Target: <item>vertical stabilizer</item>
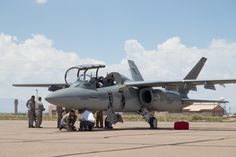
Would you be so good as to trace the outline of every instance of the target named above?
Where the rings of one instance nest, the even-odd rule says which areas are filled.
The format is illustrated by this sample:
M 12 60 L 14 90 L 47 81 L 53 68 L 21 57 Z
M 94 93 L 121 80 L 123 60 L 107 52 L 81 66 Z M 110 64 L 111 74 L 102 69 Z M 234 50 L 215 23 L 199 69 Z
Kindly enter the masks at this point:
M 143 78 L 136 65 L 135 66 L 135 62 L 131 60 L 128 60 L 128 65 L 129 63 L 130 70 L 132 77 L 133 80 L 136 81 L 143 81 Z
M 203 67 L 207 59 L 208 58 L 202 57 L 198 62 L 193 68 L 186 76 L 184 79 L 184 80 L 195 79 L 197 78 Z
M 185 80 L 192 80 L 197 79 L 197 78 L 201 71 L 207 59 L 208 58 L 202 57 L 198 62 L 186 76 L 184 79 Z M 197 90 L 196 86 L 192 85 L 185 85 L 187 86 L 183 86 L 179 87 L 179 92 L 182 96 L 182 97 L 186 98 L 189 96 L 187 96 L 190 90 L 195 90 L 195 91 Z

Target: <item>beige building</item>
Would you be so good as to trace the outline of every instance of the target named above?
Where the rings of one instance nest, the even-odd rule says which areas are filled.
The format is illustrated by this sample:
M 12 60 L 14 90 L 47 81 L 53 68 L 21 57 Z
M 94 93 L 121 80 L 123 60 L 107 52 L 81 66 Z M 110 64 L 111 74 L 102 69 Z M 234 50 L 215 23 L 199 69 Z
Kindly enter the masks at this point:
M 56 111 L 56 105 L 48 105 L 48 112 L 50 117 L 55 116 L 56 116 L 57 112 Z
M 203 115 L 214 116 L 223 116 L 225 112 L 224 113 L 224 108 L 219 105 L 219 103 L 195 103 L 191 105 L 184 108 L 183 109 L 183 113 L 198 113 Z

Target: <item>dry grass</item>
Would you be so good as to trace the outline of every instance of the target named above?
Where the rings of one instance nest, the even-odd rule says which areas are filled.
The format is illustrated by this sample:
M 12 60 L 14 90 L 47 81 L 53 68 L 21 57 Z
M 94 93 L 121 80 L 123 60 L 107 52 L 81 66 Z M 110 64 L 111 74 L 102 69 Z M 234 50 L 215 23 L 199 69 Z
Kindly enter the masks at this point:
M 158 121 L 167 122 L 181 121 L 196 122 L 223 122 L 227 121 L 232 122 L 236 121 L 236 118 L 234 117 L 227 117 L 209 116 L 205 116 L 197 114 L 190 115 L 178 114 L 169 114 L 165 115 L 158 115 L 156 116 L 158 120 Z M 0 114 L 0 120 L 27 120 L 27 114 L 23 113 L 19 113 L 21 114 Z M 124 121 L 143 121 L 143 120 L 142 116 L 135 114 L 123 114 L 122 117 Z M 54 121 L 58 118 L 55 116 L 51 117 L 47 114 L 44 114 L 43 117 L 44 120 L 49 121 Z M 104 116 L 105 118 L 105 115 Z

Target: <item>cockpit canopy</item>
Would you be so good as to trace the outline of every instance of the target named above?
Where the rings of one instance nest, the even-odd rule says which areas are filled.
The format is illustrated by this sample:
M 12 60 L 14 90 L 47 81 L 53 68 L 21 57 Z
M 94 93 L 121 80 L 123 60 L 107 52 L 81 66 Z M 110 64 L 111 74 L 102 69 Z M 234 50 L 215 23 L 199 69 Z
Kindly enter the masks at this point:
M 68 80 L 67 75 L 68 77 L 68 72 L 72 70 L 76 70 L 76 80 L 73 84 L 74 87 L 80 87 L 93 89 L 110 86 L 117 84 L 123 84 L 125 80 L 129 79 L 122 75 L 117 72 L 113 72 L 108 74 L 104 77 L 102 76 L 98 76 L 98 72 L 100 68 L 104 68 L 105 66 L 106 65 L 96 64 L 90 64 L 88 65 L 81 65 L 69 68 L 66 72 L 65 75 L 65 81 L 68 87 L 72 85 L 72 83 L 69 83 Z M 95 69 L 96 71 L 96 72 L 95 76 L 89 75 L 87 73 L 88 70 Z
M 82 74 L 78 77 L 77 81 L 84 82 L 82 81 L 86 82 L 87 80 L 87 82 L 91 80 L 92 78 L 92 76 L 87 74 Z
M 98 64 L 83 64 L 85 65 L 80 65 L 69 68 L 66 72 L 64 77 L 65 81 L 65 82 L 69 87 L 70 85 L 70 83 L 68 81 L 68 75 L 69 71 L 73 70 L 77 70 L 77 72 L 76 77 L 82 80 L 91 79 L 89 75 L 85 73 L 87 72 L 87 71 L 91 69 L 95 69 L 96 71 L 96 76 L 95 76 L 97 79 L 98 75 L 98 71 L 100 68 L 104 68 L 105 66 L 106 65 Z M 82 70 L 83 72 L 83 73 L 81 76 L 80 73 Z

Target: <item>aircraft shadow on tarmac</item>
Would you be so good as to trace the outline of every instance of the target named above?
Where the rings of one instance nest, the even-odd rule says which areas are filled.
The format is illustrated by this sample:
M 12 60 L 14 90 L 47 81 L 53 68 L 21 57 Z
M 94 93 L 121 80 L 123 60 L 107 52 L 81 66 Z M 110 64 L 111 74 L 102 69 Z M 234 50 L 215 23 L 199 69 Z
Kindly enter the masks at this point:
M 137 127 L 133 127 L 131 128 L 115 128 L 111 129 L 105 128 L 95 128 L 91 131 L 77 131 L 80 132 L 97 132 L 110 131 L 108 132 L 113 131 L 120 131 L 135 130 L 148 130 L 152 131 L 153 130 L 158 130 L 156 131 L 161 130 L 174 130 L 174 128 L 160 128 L 152 129 L 148 127 L 149 128 Z M 63 132 L 67 132 L 66 130 L 62 130 Z
M 100 128 L 96 128 L 93 130 L 91 131 L 120 131 L 125 130 L 123 131 L 128 130 L 177 130 L 171 127 L 165 127 L 153 129 L 148 128 L 134 127 L 132 128 L 116 128 L 112 129 Z M 191 131 L 191 130 L 196 131 L 236 131 L 236 129 L 219 128 L 197 128 L 196 127 L 188 129 Z M 185 130 L 184 128 L 183 130 Z
M 91 131 L 119 131 L 134 130 L 173 130 L 173 128 L 160 128 L 154 129 L 139 127 L 133 127 L 131 128 L 115 128 L 111 129 L 103 128 L 95 128 Z
M 160 128 L 152 129 L 148 127 L 147 128 L 141 127 L 134 127 L 130 128 L 115 128 L 111 129 L 105 128 L 95 128 L 91 131 L 77 131 L 80 132 L 103 132 L 110 131 L 108 132 L 113 131 L 120 131 L 135 130 L 151 130 L 149 131 L 156 130 L 174 130 L 174 128 Z M 75 132 L 73 131 L 67 131 L 63 129 L 63 130 L 59 132 Z M 52 129 L 51 126 L 50 129 Z
M 91 131 L 77 131 L 80 132 L 97 132 L 112 131 L 120 131 L 135 130 L 151 130 L 149 131 L 158 130 L 156 131 L 161 130 L 166 130 L 170 131 L 173 130 L 179 131 L 177 130 L 171 127 L 164 127 L 153 129 L 141 127 L 133 127 L 131 128 L 115 128 L 111 129 L 103 128 L 95 128 Z M 220 128 L 210 128 L 196 127 L 192 127 L 194 128 L 190 128 L 189 131 L 236 131 L 236 129 Z M 64 130 L 63 130 L 62 132 L 68 132 Z M 184 131 L 182 130 L 178 130 L 180 131 Z

